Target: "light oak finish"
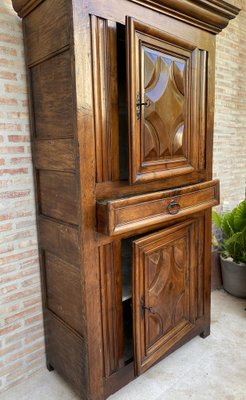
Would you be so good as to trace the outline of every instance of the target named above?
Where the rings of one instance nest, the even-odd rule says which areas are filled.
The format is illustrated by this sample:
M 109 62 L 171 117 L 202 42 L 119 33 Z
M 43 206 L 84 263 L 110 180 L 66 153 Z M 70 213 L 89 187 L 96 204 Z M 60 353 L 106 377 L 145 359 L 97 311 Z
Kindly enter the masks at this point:
M 29 93 L 29 100 L 43 303 L 47 367 L 58 371 L 84 400 L 103 400 L 196 335 L 207 336 L 210 330 L 211 207 L 219 202 L 219 182 L 212 180 L 212 161 L 215 59 L 215 36 L 240 10 L 223 0 L 12 0 L 13 6 L 23 20 L 23 26 Z

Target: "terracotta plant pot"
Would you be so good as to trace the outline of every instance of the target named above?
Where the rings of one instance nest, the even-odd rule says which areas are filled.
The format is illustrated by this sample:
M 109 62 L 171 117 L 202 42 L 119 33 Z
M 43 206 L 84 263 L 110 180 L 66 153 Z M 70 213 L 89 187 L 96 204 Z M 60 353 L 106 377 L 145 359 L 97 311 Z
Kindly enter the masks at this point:
M 241 263 L 239 264 L 233 262 L 231 258 L 225 259 L 220 255 L 223 286 L 226 291 L 235 296 L 242 298 L 246 298 L 246 264 Z

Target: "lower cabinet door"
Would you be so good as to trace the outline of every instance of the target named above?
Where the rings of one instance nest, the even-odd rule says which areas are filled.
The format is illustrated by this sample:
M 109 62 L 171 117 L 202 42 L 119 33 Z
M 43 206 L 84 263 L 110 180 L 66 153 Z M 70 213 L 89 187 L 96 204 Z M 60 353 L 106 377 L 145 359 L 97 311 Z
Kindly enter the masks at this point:
M 142 373 L 161 358 L 183 339 L 194 328 L 197 315 L 197 285 L 198 279 L 197 272 L 198 258 L 202 258 L 198 243 L 198 235 L 202 235 L 203 230 L 199 228 L 199 220 L 195 218 L 139 239 L 133 242 L 133 288 L 134 354 L 136 374 Z

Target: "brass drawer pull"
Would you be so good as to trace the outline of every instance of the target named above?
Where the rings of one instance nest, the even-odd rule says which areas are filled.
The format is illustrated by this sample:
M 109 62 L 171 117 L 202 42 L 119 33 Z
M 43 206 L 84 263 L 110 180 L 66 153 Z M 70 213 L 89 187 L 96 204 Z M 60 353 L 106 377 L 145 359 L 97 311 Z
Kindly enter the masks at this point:
M 175 201 L 171 201 L 168 205 L 167 208 L 168 212 L 173 215 L 178 213 L 180 209 L 180 205 Z

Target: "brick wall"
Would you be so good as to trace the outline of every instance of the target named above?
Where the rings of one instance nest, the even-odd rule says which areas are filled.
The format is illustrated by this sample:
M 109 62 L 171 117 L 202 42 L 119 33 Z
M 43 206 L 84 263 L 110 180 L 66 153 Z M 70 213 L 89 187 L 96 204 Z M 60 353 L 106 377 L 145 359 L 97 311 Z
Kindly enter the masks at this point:
M 216 77 L 215 118 L 214 141 L 214 177 L 221 179 L 221 207 L 223 211 L 233 208 L 237 203 L 245 198 L 246 176 L 246 68 L 246 0 L 235 0 L 233 3 L 242 9 L 239 15 L 235 20 L 231 21 L 228 27 L 217 36 Z
M 26 83 L 21 22 L 12 9 L 10 0 L 0 0 L 0 7 L 0 300 L 1 304 L 0 317 L 0 390 L 3 390 L 16 383 L 44 365 L 44 351 L 39 270 L 37 248 L 35 216 L 33 184 L 31 161 L 27 102 Z
M 12 9 L 10 0 L 0 0 L 0 176 L 0 284 L 1 313 L 0 338 L 0 390 L 6 389 L 44 366 L 44 350 L 39 273 L 37 249 L 33 186 L 28 123 L 26 86 L 21 25 L 20 21 Z M 216 96 L 214 154 L 214 177 L 221 178 L 221 196 L 223 209 L 231 207 L 244 197 L 246 174 L 246 96 L 246 9 L 245 0 L 233 2 L 244 9 L 240 16 L 223 32 L 217 37 Z

